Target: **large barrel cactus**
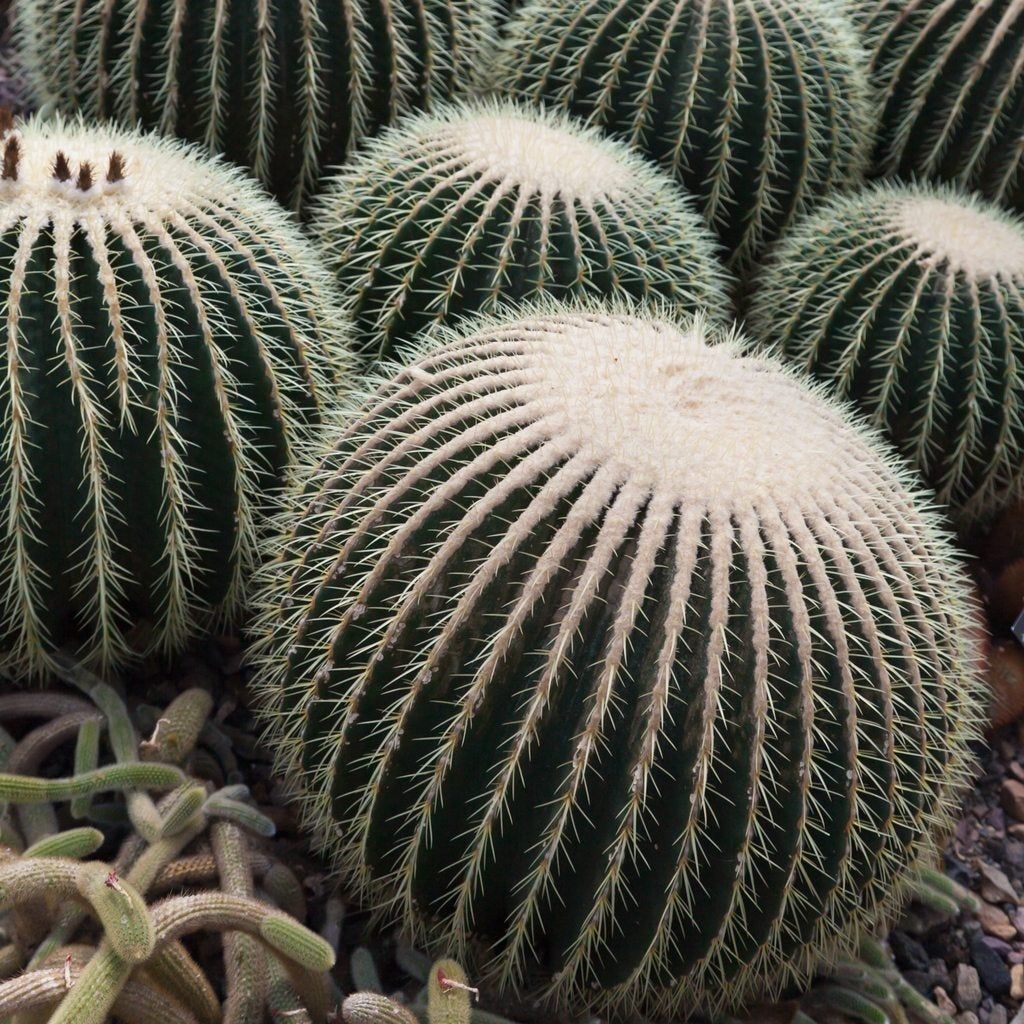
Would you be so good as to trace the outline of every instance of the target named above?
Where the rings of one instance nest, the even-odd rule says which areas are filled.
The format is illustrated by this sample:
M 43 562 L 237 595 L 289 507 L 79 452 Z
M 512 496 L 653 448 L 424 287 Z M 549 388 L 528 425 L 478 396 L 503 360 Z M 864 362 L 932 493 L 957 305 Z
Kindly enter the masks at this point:
M 857 196 L 834 199 L 790 232 L 775 250 L 751 305 L 751 324 L 754 337 L 777 346 L 786 357 L 830 383 L 840 397 L 853 401 L 896 444 L 962 519 L 977 518 L 1022 492 L 1024 476 L 1024 223 L 989 203 L 939 186 L 877 186 Z
M 870 150 L 872 111 L 865 69 L 868 60 L 842 3 L 832 0 L 592 0 L 531 0 L 512 17 L 493 78 L 499 90 L 538 103 L 563 107 L 629 142 L 674 174 L 695 197 L 737 266 L 749 265 L 791 220 L 829 191 L 860 181 Z
M 256 537 L 268 492 L 281 483 L 345 365 L 331 285 L 284 213 L 241 174 L 170 141 L 58 123 L 33 122 L 18 130 L 7 125 L 0 141 L 0 264 L 5 305 L 0 377 L 0 672 L 41 671 L 59 646 L 73 644 L 87 661 L 111 666 L 129 655 L 129 630 L 146 619 L 152 647 L 173 649 L 211 620 L 236 608 L 256 552 Z
M 357 348 L 367 356 L 388 357 L 426 326 L 469 313 L 489 311 L 499 302 L 547 295 L 555 298 L 586 295 L 668 299 L 693 312 L 704 308 L 717 318 L 728 318 L 725 274 L 714 254 L 714 238 L 671 179 L 631 153 L 626 145 L 602 139 L 594 130 L 581 130 L 563 115 L 539 115 L 507 103 L 474 103 L 412 118 L 370 144 L 331 184 L 314 211 L 310 221 L 336 275 L 355 321 Z
M 884 173 L 931 178 L 962 184 L 1024 212 L 1024 9 L 1014 0 L 854 0 L 854 7 L 871 51 L 870 74 L 878 89 L 882 110 L 876 153 L 877 168 Z
M 143 0 L 25 0 L 17 5 L 17 26 L 20 46 L 38 98 L 66 110 L 159 130 L 202 145 L 252 169 L 279 199 L 297 206 L 315 189 L 323 168 L 343 161 L 362 138 L 411 110 L 427 107 L 453 94 L 467 82 L 492 43 L 496 16 L 492 0 L 355 0 L 337 4 L 322 0 Z
M 261 585 L 260 686 L 272 740 L 305 790 L 306 820 L 357 892 L 429 945 L 472 957 L 506 986 L 531 987 L 570 1006 L 657 1016 L 725 1008 L 773 991 L 854 947 L 859 927 L 886 915 L 900 899 L 905 868 L 931 849 L 963 776 L 979 711 L 968 592 L 947 539 L 890 450 L 802 378 L 696 321 L 546 305 L 522 316 L 479 320 L 460 336 L 446 333 L 368 395 L 290 503 Z

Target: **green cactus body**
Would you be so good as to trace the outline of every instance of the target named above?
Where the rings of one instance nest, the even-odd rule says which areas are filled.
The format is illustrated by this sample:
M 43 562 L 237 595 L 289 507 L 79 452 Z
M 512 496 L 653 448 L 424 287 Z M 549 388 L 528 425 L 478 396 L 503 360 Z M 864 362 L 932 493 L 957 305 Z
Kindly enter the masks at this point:
M 450 322 L 460 315 L 491 311 L 500 301 L 589 295 L 669 299 L 692 313 L 704 308 L 721 320 L 729 317 L 725 275 L 714 255 L 714 239 L 673 181 L 618 143 L 604 140 L 595 130 L 582 130 L 565 116 L 536 114 L 508 103 L 476 103 L 414 118 L 375 141 L 345 169 L 324 194 L 310 220 L 322 249 L 327 253 L 355 321 L 357 349 L 366 356 L 392 358 L 397 347 L 434 322 Z
M 258 690 L 282 767 L 304 783 L 306 823 L 362 898 L 428 945 L 515 989 L 548 972 L 542 991 L 556 1003 L 656 1016 L 719 1010 L 774 990 L 855 948 L 859 928 L 887 915 L 902 898 L 904 869 L 933 848 L 933 833 L 949 820 L 982 709 L 970 632 L 973 610 L 952 547 L 890 449 L 801 377 L 695 320 L 545 304 L 521 317 L 482 317 L 458 336 L 446 330 L 349 413 L 347 427 L 292 498 L 261 574 Z
M 319 421 L 321 404 L 346 365 L 332 287 L 285 214 L 239 172 L 197 155 L 178 142 L 54 122 L 33 122 L 0 137 L 0 266 L 6 298 L 0 368 L 0 673 L 42 672 L 63 644 L 74 644 L 89 663 L 112 666 L 130 656 L 128 633 L 141 619 L 150 622 L 152 647 L 171 650 L 239 605 L 267 498 L 288 473 L 295 449 Z
M 843 6 L 833 0 L 652 0 L 531 0 L 511 19 L 492 80 L 500 91 L 538 103 L 565 108 L 631 143 L 671 172 L 695 196 L 709 224 L 716 230 L 735 266 L 747 267 L 796 215 L 809 209 L 820 196 L 860 180 L 870 151 L 872 113 L 865 70 L 867 58 Z
M 875 155 L 876 168 L 883 174 L 956 182 L 1024 213 L 1024 10 L 1016 0 L 856 0 L 852 5 L 870 50 L 870 76 L 878 90 L 882 110 Z
M 19 6 L 16 29 L 37 99 L 56 103 L 58 109 L 149 128 L 205 146 L 252 170 L 279 199 L 299 206 L 314 189 L 323 168 L 343 161 L 362 138 L 411 110 L 428 107 L 460 89 L 492 43 L 496 15 L 489 0 L 356 0 L 341 4 L 317 0 L 146 0 L 28 0 Z
M 784 356 L 829 383 L 838 395 L 855 403 L 913 463 L 964 521 L 985 514 L 1023 490 L 1024 477 L 1024 223 L 986 202 L 939 187 L 876 186 L 859 195 L 834 199 L 794 229 L 776 248 L 751 303 L 751 328 L 757 340 L 776 345 Z

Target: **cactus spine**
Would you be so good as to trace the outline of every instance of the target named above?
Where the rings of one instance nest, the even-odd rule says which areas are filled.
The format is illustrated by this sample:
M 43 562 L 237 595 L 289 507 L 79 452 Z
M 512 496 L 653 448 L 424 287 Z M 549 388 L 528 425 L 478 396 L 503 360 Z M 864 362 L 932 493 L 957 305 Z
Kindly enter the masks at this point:
M 757 339 L 777 345 L 786 357 L 829 383 L 840 397 L 852 401 L 912 460 L 938 493 L 965 520 L 987 513 L 1024 489 L 1024 380 L 1024 223 L 987 202 L 937 186 L 876 186 L 860 195 L 833 199 L 781 241 L 761 279 L 751 307 L 751 328 Z
M 603 140 L 595 130 L 581 130 L 566 116 L 536 114 L 506 102 L 453 106 L 435 116 L 419 115 L 374 141 L 333 181 L 310 220 L 337 276 L 355 322 L 357 350 L 377 358 L 392 358 L 397 345 L 411 340 L 424 326 L 491 309 L 500 301 L 588 295 L 670 299 L 690 311 L 709 309 L 716 318 L 728 318 L 725 276 L 714 255 L 714 239 L 672 181 L 619 143 Z
M 694 196 L 737 267 L 748 267 L 793 218 L 809 209 L 822 194 L 860 181 L 870 149 L 871 108 L 865 71 L 867 58 L 843 7 L 832 0 L 748 0 L 532 0 L 511 19 L 493 80 L 502 92 L 568 110 L 621 137 L 669 170 Z
M 1013 0 L 978 3 L 971 0 L 855 0 L 854 6 L 871 53 L 870 75 L 878 90 L 882 109 L 875 158 L 879 172 L 956 182 L 1024 213 L 1024 9 Z
M 459 335 L 445 331 L 351 411 L 344 430 L 291 500 L 261 577 L 258 678 L 267 725 L 285 768 L 303 783 L 306 821 L 354 888 L 428 946 L 486 966 L 492 980 L 518 987 L 546 972 L 543 993 L 557 1003 L 657 1016 L 738 1006 L 854 949 L 859 928 L 888 913 L 901 898 L 907 866 L 933 849 L 933 835 L 949 818 L 980 713 L 967 587 L 950 544 L 890 450 L 802 378 L 694 320 L 546 304 L 521 317 L 483 317 Z
M 56 122 L 33 122 L 0 136 L 0 233 L 4 241 L 0 263 L 6 292 L 0 414 L 0 673 L 39 672 L 63 643 L 77 644 L 87 661 L 120 664 L 130 655 L 128 631 L 143 618 L 152 623 L 151 646 L 170 650 L 239 605 L 267 496 L 288 473 L 296 446 L 319 420 L 321 403 L 345 366 L 332 288 L 285 214 L 239 173 L 195 154 L 177 142 Z
M 314 190 L 323 167 L 342 162 L 363 137 L 411 110 L 430 106 L 459 89 L 490 46 L 495 16 L 490 0 L 356 0 L 342 5 L 319 0 L 256 0 L 240 4 L 217 0 L 55 0 L 26 0 L 17 13 L 18 36 L 37 97 L 66 110 L 159 130 L 205 146 L 252 170 L 276 196 L 297 206 Z

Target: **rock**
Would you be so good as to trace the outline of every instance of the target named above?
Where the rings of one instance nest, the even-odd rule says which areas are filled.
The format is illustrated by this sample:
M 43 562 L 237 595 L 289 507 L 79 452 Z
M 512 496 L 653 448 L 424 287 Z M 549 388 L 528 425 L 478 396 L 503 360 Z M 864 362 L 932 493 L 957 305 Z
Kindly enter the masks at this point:
M 979 1024 L 979 1018 L 975 1013 L 968 1011 L 956 1015 L 955 1020 L 958 1024 Z
M 957 1012 L 957 1008 L 945 989 L 940 986 L 936 986 L 932 996 L 933 1000 L 940 1010 L 948 1015 L 953 1015 Z
M 957 965 L 954 976 L 955 986 L 955 1003 L 962 1010 L 973 1010 L 979 1006 L 981 999 L 981 992 L 979 972 L 975 967 L 962 963 Z
M 1017 720 L 1024 711 L 1024 651 L 1016 640 L 1000 640 L 990 645 L 986 675 L 992 694 L 990 713 L 990 722 L 993 729 L 1001 728 Z
M 1024 822 L 1024 783 L 1014 778 L 1008 778 L 1003 781 L 1000 791 L 1000 797 L 1001 803 L 1006 813 L 1019 822 Z
M 989 1015 L 988 1024 L 1007 1024 L 1008 1020 L 1008 1013 L 1005 1007 L 1001 1004 L 996 1003 L 992 1008 Z
M 889 942 L 896 965 L 902 970 L 909 970 L 928 971 L 930 963 L 930 958 L 924 947 L 920 942 L 898 929 L 894 929 L 889 936 Z
M 979 859 L 977 866 L 982 879 L 980 888 L 983 899 L 991 903 L 1007 901 L 1019 904 L 1021 902 L 1013 886 L 1004 871 Z
M 985 990 L 995 996 L 1002 996 L 1009 993 L 1011 981 L 1010 972 L 1004 960 L 986 944 L 983 937 L 979 934 L 971 938 L 970 947 L 971 959 L 977 971 L 977 976 Z
M 1024 964 L 1015 964 L 1010 969 L 1011 982 L 1010 993 L 1010 997 L 1015 1000 L 1024 1000 Z
M 1024 839 L 1024 824 L 1020 823 L 1013 823 L 1008 826 L 1007 833 L 1012 837 Z
M 982 903 L 977 916 L 982 928 L 987 934 L 1008 942 L 1016 936 L 1017 928 L 1003 911 L 990 903 Z

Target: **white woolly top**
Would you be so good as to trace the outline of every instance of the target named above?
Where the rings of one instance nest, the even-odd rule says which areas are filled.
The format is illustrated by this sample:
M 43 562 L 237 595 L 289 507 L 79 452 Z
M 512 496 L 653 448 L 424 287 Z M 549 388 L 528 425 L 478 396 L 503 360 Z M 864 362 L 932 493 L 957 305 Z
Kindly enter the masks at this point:
M 569 129 L 569 124 L 526 114 L 510 106 L 504 110 L 489 110 L 476 116 L 471 114 L 436 124 L 437 139 L 469 166 L 490 177 L 514 183 L 526 191 L 541 193 L 558 193 L 591 200 L 627 186 L 631 179 L 630 169 L 619 154 L 586 133 Z
M 532 382 L 518 396 L 539 412 L 555 438 L 604 466 L 618 466 L 622 476 L 674 500 L 735 509 L 771 499 L 782 506 L 836 482 L 844 473 L 842 454 L 858 436 L 847 428 L 840 413 L 787 373 L 760 357 L 743 355 L 738 342 L 730 337 L 712 345 L 700 320 L 683 330 L 667 320 L 576 315 L 552 318 L 521 334 L 523 360 Z M 847 452 L 856 461 L 878 458 L 863 444 Z
M 927 252 L 946 259 L 953 268 L 976 280 L 999 274 L 1017 276 L 1024 275 L 1024 230 L 980 205 L 957 199 L 921 194 L 911 194 L 896 206 L 896 229 L 909 241 Z
M 42 214 L 52 219 L 89 214 L 115 220 L 127 213 L 132 219 L 151 214 L 161 220 L 178 212 L 188 203 L 229 207 L 257 204 L 259 214 L 276 224 L 286 219 L 257 187 L 232 166 L 200 156 L 190 147 L 178 141 L 118 128 L 98 128 L 76 121 L 34 119 L 0 136 L 0 156 L 4 159 L 0 198 L 6 217 Z M 66 158 L 63 171 L 58 167 L 59 154 Z

